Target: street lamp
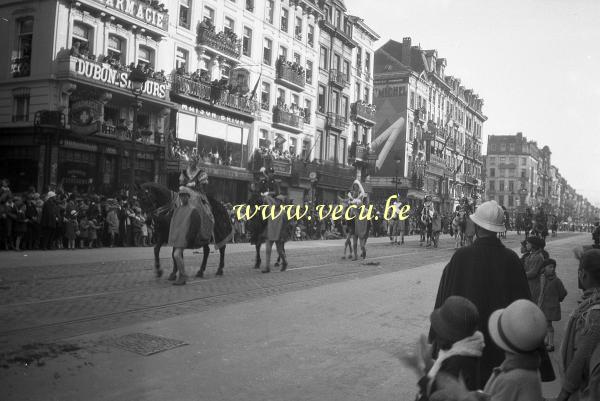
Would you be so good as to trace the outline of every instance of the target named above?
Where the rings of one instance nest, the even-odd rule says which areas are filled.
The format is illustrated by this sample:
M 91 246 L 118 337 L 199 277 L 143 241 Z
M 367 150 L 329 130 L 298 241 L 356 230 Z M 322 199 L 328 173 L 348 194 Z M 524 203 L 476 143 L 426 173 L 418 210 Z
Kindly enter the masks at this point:
M 135 186 L 135 170 L 136 148 L 137 131 L 138 129 L 137 125 L 138 113 L 142 106 L 142 102 L 139 98 L 143 91 L 143 89 L 147 80 L 147 75 L 143 72 L 139 66 L 132 69 L 128 77 L 131 87 L 131 91 L 134 96 L 135 100 L 132 105 L 134 113 L 133 116 L 133 125 L 131 135 L 131 142 L 132 146 L 130 158 L 130 191 L 132 191 Z

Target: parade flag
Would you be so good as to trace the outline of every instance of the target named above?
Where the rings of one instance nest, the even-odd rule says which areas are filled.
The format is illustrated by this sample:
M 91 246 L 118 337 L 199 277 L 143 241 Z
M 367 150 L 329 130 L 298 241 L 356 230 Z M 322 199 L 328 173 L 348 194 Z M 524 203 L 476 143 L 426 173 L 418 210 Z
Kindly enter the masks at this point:
M 256 95 L 257 90 L 262 74 L 262 69 L 261 71 L 258 78 L 256 83 L 251 93 L 250 100 L 253 100 Z

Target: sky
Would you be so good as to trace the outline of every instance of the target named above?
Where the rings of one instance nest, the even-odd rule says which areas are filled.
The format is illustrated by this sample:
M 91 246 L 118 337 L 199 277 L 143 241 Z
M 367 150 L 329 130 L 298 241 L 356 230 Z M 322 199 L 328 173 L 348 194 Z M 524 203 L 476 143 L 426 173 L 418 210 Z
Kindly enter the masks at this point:
M 483 127 L 484 150 L 487 143 L 487 135 L 523 133 L 529 140 L 537 141 L 539 148 L 548 145 L 552 153 L 552 163 L 573 188 L 593 203 L 600 207 L 600 23 L 600 0 L 344 0 L 349 13 L 360 17 L 381 36 L 376 49 L 391 39 L 401 42 L 403 37 L 411 37 L 413 46 L 419 44 L 424 49 L 436 49 L 439 57 L 447 59 L 446 73 L 458 77 L 467 88 L 471 88 L 485 100 L 483 111 L 488 118 Z

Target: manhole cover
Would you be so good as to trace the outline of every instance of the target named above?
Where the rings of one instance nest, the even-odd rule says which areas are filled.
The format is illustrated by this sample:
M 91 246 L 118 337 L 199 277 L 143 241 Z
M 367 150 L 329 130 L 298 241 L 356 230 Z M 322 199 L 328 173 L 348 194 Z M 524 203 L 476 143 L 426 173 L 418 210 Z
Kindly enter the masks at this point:
M 143 333 L 133 333 L 105 341 L 106 344 L 122 348 L 129 351 L 145 356 L 151 355 L 189 344 L 182 341 Z

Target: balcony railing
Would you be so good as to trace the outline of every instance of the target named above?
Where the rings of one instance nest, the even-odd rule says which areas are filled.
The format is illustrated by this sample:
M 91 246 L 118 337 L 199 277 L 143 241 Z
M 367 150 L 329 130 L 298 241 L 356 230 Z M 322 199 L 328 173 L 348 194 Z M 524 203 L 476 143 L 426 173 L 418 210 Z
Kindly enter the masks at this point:
M 197 32 L 197 46 L 206 46 L 230 58 L 239 59 L 241 55 L 241 41 L 232 33 L 224 31 L 220 32 L 215 32 L 214 27 L 203 23 L 198 25 Z
M 335 163 L 324 163 L 318 165 L 317 169 L 319 185 L 323 185 L 340 189 L 346 189 L 350 187 L 355 178 L 355 171 L 353 167 Z
M 303 91 L 305 86 L 306 80 L 306 74 L 305 70 L 301 67 L 293 64 L 291 65 L 287 62 L 278 60 L 277 67 L 277 79 L 281 81 L 281 83 L 298 91 Z
M 39 126 L 47 126 L 60 127 L 65 128 L 65 115 L 59 111 L 46 110 L 42 110 L 35 113 L 34 120 L 34 125 Z
M 351 105 L 351 115 L 353 119 L 359 120 L 370 125 L 374 125 L 376 121 L 375 118 L 376 111 L 375 106 L 367 104 L 361 101 L 357 101 Z
M 342 71 L 336 69 L 332 69 L 330 70 L 329 79 L 330 83 L 337 86 L 342 89 L 348 86 L 349 86 L 349 81 L 346 76 Z
M 215 105 L 230 108 L 248 114 L 252 114 L 258 110 L 258 106 L 257 102 L 237 94 L 233 94 L 220 86 L 210 83 L 202 81 L 198 81 L 187 78 L 177 74 L 172 75 L 172 83 L 171 88 L 174 93 L 197 98 L 203 101 L 210 102 Z
M 122 141 L 131 141 L 132 132 L 125 126 L 116 126 L 106 123 L 102 123 L 99 131 L 96 135 L 110 138 Z M 161 134 L 148 129 L 142 129 L 137 136 L 136 142 L 146 144 L 161 144 Z
M 14 78 L 21 77 L 25 77 L 30 75 L 31 66 L 29 57 L 23 57 L 21 58 L 17 58 L 12 61 L 11 66 L 11 73 Z
M 283 128 L 295 132 L 300 132 L 303 130 L 303 126 L 304 122 L 303 118 L 299 115 L 283 109 L 278 106 L 274 109 L 273 118 L 273 124 L 278 125 Z
M 252 164 L 252 171 L 258 172 L 261 167 L 269 168 L 273 168 L 275 175 L 286 176 L 290 176 L 292 172 L 292 160 L 284 159 L 277 159 L 269 155 L 264 155 L 258 150 L 256 150 L 253 157 Z
M 347 125 L 347 118 L 336 113 L 330 112 L 328 112 L 327 117 L 327 123 L 329 127 L 337 130 L 341 130 L 345 129 Z

